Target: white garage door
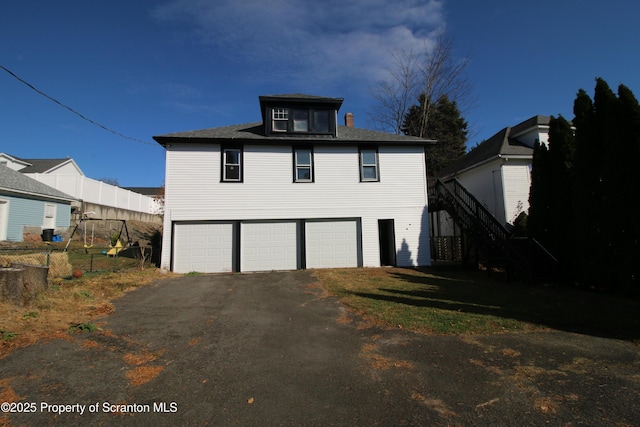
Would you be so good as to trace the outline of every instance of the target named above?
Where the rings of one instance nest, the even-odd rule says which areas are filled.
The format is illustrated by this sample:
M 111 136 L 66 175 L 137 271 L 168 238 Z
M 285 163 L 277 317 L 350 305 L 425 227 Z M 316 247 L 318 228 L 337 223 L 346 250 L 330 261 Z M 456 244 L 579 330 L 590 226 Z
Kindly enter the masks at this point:
M 233 224 L 229 223 L 176 223 L 174 229 L 174 237 L 175 241 L 174 248 L 173 271 L 177 273 L 200 272 L 206 273 L 221 272 L 233 272 L 234 245 Z
M 282 222 L 250 222 L 241 224 L 241 233 L 242 237 L 241 248 L 241 271 L 295 270 L 298 266 L 297 235 L 297 222 Z
M 358 267 L 358 229 L 356 220 L 335 220 L 333 221 L 307 221 L 305 226 L 306 252 L 306 268 L 327 268 L 350 267 Z

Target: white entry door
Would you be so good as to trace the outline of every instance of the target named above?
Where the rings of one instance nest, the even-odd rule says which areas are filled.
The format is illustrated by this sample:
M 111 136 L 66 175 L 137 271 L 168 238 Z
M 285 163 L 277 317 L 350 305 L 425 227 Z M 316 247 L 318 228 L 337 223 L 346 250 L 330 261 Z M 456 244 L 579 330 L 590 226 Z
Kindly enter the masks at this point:
M 307 221 L 305 225 L 306 253 L 306 268 L 328 268 L 351 267 L 358 267 L 358 224 L 356 220 L 318 220 L 316 221 Z

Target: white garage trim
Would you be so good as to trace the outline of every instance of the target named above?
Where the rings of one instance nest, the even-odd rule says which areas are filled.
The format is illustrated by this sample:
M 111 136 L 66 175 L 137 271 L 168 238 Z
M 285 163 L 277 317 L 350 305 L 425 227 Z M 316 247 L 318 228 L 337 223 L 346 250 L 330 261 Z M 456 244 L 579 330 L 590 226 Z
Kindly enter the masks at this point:
M 362 265 L 360 223 L 357 219 L 334 219 L 330 220 L 305 220 L 305 255 L 307 268 L 325 268 L 358 267 Z
M 227 272 L 234 271 L 236 252 L 235 226 L 233 222 L 175 222 L 174 227 L 174 239 L 172 259 L 172 271 L 177 273 L 200 272 L 204 273 Z
M 271 221 L 267 222 L 241 222 L 241 264 L 240 271 L 294 270 L 298 268 L 298 223 L 294 221 Z

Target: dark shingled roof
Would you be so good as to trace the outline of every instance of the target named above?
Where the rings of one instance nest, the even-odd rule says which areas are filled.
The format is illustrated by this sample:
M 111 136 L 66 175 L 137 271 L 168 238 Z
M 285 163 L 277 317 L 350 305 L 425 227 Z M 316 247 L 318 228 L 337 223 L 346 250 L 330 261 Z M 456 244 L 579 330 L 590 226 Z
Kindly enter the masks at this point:
M 18 159 L 30 164 L 30 165 L 20 170 L 21 173 L 43 173 L 70 160 L 68 157 L 63 159 Z
M 23 194 L 27 194 L 39 196 L 48 199 L 53 199 L 66 201 L 70 202 L 76 200 L 69 195 L 49 186 L 27 176 L 22 174 L 21 172 L 15 171 L 6 166 L 0 166 L 0 191 Z
M 162 188 L 160 187 L 122 187 L 122 188 L 136 193 L 153 197 L 154 196 L 159 194 Z
M 520 123 L 513 127 L 507 127 L 503 129 L 471 150 L 457 161 L 440 172 L 440 177 L 446 177 L 493 158 L 500 156 L 532 156 L 533 150 L 532 148 L 513 137 L 518 135 L 530 128 L 540 125 L 548 125 L 551 117 L 537 115 Z
M 154 136 L 153 139 L 163 146 L 172 143 L 199 143 L 226 142 L 233 141 L 269 144 L 288 143 L 306 143 L 311 141 L 315 144 L 337 145 L 359 143 L 394 143 L 408 145 L 425 145 L 433 143 L 433 141 L 422 138 L 387 133 L 338 125 L 338 137 L 323 135 L 299 135 L 265 136 L 264 131 L 264 125 L 260 122 L 235 125 Z

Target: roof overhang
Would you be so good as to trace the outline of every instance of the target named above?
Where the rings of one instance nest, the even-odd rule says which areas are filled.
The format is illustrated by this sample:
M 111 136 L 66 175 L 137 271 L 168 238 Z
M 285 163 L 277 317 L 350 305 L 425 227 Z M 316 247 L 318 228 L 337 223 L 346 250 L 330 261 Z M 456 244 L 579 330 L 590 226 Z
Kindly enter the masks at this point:
M 69 198 L 61 197 L 50 195 L 46 195 L 38 193 L 20 190 L 2 187 L 0 187 L 0 194 L 11 195 L 25 196 L 29 196 L 29 198 L 48 201 L 56 201 L 72 203 L 78 200 L 70 197 Z

